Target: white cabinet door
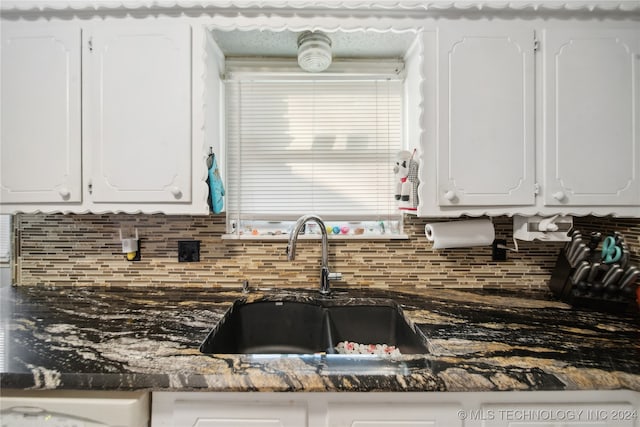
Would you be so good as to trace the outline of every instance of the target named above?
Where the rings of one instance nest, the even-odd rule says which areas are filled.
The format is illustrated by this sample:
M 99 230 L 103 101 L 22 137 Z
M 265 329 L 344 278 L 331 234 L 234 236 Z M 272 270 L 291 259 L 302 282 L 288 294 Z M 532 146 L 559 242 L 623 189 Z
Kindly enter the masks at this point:
M 567 30 L 545 30 L 543 43 L 544 73 L 544 199 L 546 205 L 607 206 L 640 205 L 640 30 L 605 30 L 601 29 Z
M 640 393 L 626 390 L 596 390 L 592 391 L 456 392 L 391 392 L 359 393 L 355 392 L 297 393 L 264 392 L 256 393 L 221 392 L 153 392 L 151 427 L 197 426 L 202 427 L 272 427 L 276 426 L 319 427 L 507 427 L 513 426 L 544 427 L 586 426 L 631 427 L 635 424 L 640 406 Z
M 89 150 L 92 197 L 94 203 L 134 202 L 183 203 L 191 201 L 191 32 L 189 25 L 166 23 L 141 23 L 129 24 L 113 22 L 93 27 L 88 37 L 83 65 L 86 84 L 85 143 Z
M 162 406 L 156 404 L 152 417 L 152 427 L 173 427 L 182 426 L 205 427 L 303 427 L 307 426 L 307 408 L 305 403 L 290 403 L 285 401 L 273 402 L 260 402 L 258 398 L 252 399 L 244 399 L 244 396 L 240 395 L 241 403 L 228 400 L 215 401 L 215 394 L 208 396 L 204 393 L 203 399 L 185 394 L 185 398 L 178 397 L 167 402 L 164 396 L 160 397 Z
M 469 28 L 447 28 L 438 32 L 438 109 L 439 115 L 438 134 L 438 201 L 441 206 L 468 206 L 531 205 L 535 203 L 534 151 L 534 31 L 528 30 L 468 26 Z
M 459 406 L 446 404 L 436 405 L 430 405 L 423 403 L 401 403 L 396 398 L 394 401 L 373 403 L 329 403 L 327 413 L 327 425 L 333 427 L 458 427 L 462 427 L 462 421 L 458 414 Z
M 0 202 L 4 204 L 11 203 L 64 203 L 81 201 L 81 45 L 81 29 L 74 25 L 60 25 L 24 22 L 18 23 L 3 22 L 1 32 L 1 104 L 0 171 Z
M 634 427 L 638 414 L 638 410 L 628 403 L 592 403 L 586 404 L 577 402 L 571 404 L 550 402 L 548 403 L 536 403 L 488 404 L 483 406 L 480 412 L 483 416 L 484 426 L 497 427 L 593 427 L 597 426 L 606 427 Z

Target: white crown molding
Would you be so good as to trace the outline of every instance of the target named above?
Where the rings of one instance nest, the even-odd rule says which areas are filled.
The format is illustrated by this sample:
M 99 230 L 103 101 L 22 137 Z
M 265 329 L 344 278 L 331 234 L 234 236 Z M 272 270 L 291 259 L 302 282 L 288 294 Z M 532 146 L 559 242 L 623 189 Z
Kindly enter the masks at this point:
M 504 1 L 495 0 L 473 1 L 457 1 L 373 0 L 366 1 L 332 0 L 311 1 L 303 0 L 166 0 L 99 0 L 95 1 L 79 0 L 3 0 L 0 4 L 0 10 L 5 13 L 45 12 L 110 12 L 122 10 L 156 11 L 161 10 L 199 12 L 258 9 L 280 10 L 284 11 L 321 10 L 340 12 L 388 12 L 392 11 L 407 12 L 495 12 L 506 11 L 529 12 L 587 12 L 591 13 L 612 12 L 619 13 L 640 12 L 640 0 L 610 0 L 588 1 L 571 0 L 557 1 L 532 1 L 526 0 Z

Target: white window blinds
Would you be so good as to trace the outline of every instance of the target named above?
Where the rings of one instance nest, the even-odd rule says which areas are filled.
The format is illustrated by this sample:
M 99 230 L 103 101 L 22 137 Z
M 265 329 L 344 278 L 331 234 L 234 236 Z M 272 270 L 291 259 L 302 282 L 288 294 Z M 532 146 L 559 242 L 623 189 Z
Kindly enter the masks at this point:
M 6 263 L 10 262 L 11 252 L 11 215 L 0 215 L 0 263 Z
M 393 196 L 393 173 L 394 155 L 402 146 L 402 82 L 395 80 L 343 81 L 321 80 L 294 80 L 290 81 L 228 81 L 226 87 L 227 145 L 227 209 L 231 219 L 293 219 L 302 214 L 315 213 L 327 218 L 387 219 L 398 215 Z

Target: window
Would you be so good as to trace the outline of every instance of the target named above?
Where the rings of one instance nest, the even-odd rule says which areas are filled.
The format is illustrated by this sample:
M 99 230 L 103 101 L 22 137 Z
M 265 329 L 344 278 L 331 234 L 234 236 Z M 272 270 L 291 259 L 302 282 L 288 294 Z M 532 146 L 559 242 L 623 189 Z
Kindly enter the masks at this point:
M 0 215 L 0 264 L 5 263 L 9 263 L 11 256 L 11 215 Z
M 378 234 L 400 231 L 399 222 L 401 218 L 394 200 L 395 187 L 393 169 L 395 153 L 402 149 L 402 80 L 376 77 L 351 79 L 318 77 L 310 74 L 303 78 L 296 74 L 297 78 L 260 79 L 255 74 L 248 78 L 231 79 L 226 82 L 227 175 L 226 201 L 229 232 L 241 234 L 250 231 L 256 234 L 286 233 L 290 224 L 279 221 L 291 221 L 304 214 L 314 213 L 333 223 L 340 234 Z M 358 224 L 348 227 L 354 220 Z

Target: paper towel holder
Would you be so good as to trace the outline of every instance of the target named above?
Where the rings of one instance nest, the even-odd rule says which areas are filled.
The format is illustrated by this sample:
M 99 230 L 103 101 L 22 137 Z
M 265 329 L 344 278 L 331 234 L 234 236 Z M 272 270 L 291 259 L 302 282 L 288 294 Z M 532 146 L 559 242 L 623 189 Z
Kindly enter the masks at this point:
M 506 239 L 495 239 L 492 245 L 492 261 L 507 261 L 507 251 L 515 252 L 519 252 L 519 249 L 515 234 L 512 239 L 513 240 L 514 248 L 511 248 L 507 246 L 506 247 L 507 241 Z
M 492 261 L 507 261 L 507 250 L 512 250 L 506 246 L 506 239 L 494 239 L 492 246 Z

